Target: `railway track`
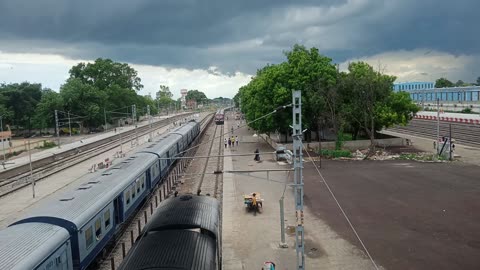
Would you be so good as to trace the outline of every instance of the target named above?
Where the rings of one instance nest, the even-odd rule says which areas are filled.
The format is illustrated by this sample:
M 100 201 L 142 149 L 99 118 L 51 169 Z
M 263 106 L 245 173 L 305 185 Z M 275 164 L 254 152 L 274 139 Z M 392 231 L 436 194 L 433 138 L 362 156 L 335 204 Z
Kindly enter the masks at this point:
M 387 129 L 387 131 L 391 131 L 406 134 L 415 135 L 430 138 L 435 141 L 437 134 L 437 121 L 432 121 L 426 120 L 414 119 L 406 126 L 396 126 L 396 127 Z M 468 146 L 480 146 L 480 126 L 476 125 L 458 123 L 451 124 L 452 137 L 456 142 L 456 143 Z M 440 137 L 449 136 L 449 123 L 440 121 Z
M 32 171 L 35 182 L 40 181 L 54 174 L 64 170 L 86 160 L 90 159 L 115 148 L 119 146 L 120 143 L 124 143 L 139 137 L 147 135 L 152 131 L 153 132 L 157 129 L 162 128 L 181 118 L 186 117 L 184 115 L 162 120 L 152 124 L 152 129 L 151 131 L 148 125 L 137 128 L 137 133 L 133 130 L 119 134 L 113 138 L 111 137 L 107 140 L 102 144 L 92 143 L 97 145 L 91 148 L 86 147 L 82 152 L 82 148 L 78 148 L 74 151 L 63 156 L 58 154 L 50 163 L 36 168 L 34 167 Z M 7 195 L 31 184 L 32 180 L 30 176 L 30 172 L 17 173 L 12 177 L 0 180 L 0 197 Z
M 194 148 L 195 151 L 190 152 L 185 156 L 193 156 L 197 153 L 201 153 L 202 156 L 208 156 L 205 158 L 201 158 L 190 160 L 190 164 L 182 180 L 182 185 L 178 188 L 179 193 L 190 194 L 199 194 L 211 196 L 217 198 L 220 193 L 221 182 L 223 178 L 221 173 L 213 174 L 215 172 L 220 172 L 223 168 L 223 158 L 219 156 L 223 155 L 223 141 L 224 125 L 216 125 L 213 121 L 206 124 L 197 143 L 198 147 Z M 217 157 L 210 158 L 211 155 L 216 155 Z
M 96 264 L 89 267 L 89 269 L 111 269 L 111 258 L 114 258 L 117 265 L 123 260 L 123 245 L 126 249 L 125 252 L 128 253 L 134 238 L 139 237 L 139 227 L 145 226 L 147 217 L 153 215 L 153 206 L 157 207 L 159 202 L 158 199 L 162 200 L 162 190 L 168 194 L 163 193 L 163 199 L 167 196 L 172 196 L 167 187 L 167 179 L 164 179 L 163 182 L 156 191 L 151 193 L 145 200 L 143 204 L 121 227 L 114 240 L 110 243 L 109 249 L 104 252 L 105 255 L 98 259 Z M 200 121 L 201 131 L 199 136 L 194 141 L 184 156 L 194 156 L 199 147 L 194 147 L 201 143 L 203 135 L 204 135 L 213 119 L 213 113 L 212 115 L 208 115 Z M 182 167 L 188 164 L 191 160 L 187 158 L 183 166 L 180 160 L 170 169 L 169 176 L 165 177 L 166 178 L 172 177 L 175 172 L 182 171 Z M 170 187 L 172 192 L 175 188 Z

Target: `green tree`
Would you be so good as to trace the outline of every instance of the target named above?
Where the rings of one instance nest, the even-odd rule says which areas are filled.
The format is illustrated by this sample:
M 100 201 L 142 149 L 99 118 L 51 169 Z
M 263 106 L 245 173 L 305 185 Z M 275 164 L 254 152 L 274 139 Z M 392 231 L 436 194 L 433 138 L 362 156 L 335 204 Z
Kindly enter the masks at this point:
M 336 92 L 338 71 L 331 59 L 320 54 L 317 48 L 312 48 L 308 49 L 302 45 L 295 44 L 292 50 L 285 53 L 288 63 L 289 74 L 288 78 L 288 82 L 285 86 L 290 89 L 295 89 L 302 90 L 302 104 L 304 117 L 303 122 L 306 128 L 313 131 L 317 131 L 317 137 L 320 133 L 319 131 L 321 124 L 325 118 L 329 119 L 333 124 L 335 134 L 338 130 L 338 108 Z
M 70 69 L 70 78 L 74 78 L 79 79 L 82 83 L 91 85 L 99 89 L 106 89 L 114 85 L 115 85 L 121 88 L 131 89 L 137 91 L 141 90 L 143 86 L 136 70 L 135 70 L 125 63 L 120 63 L 107 59 L 97 58 L 94 63 L 80 63 Z
M 197 104 L 202 104 L 200 103 L 204 102 L 208 101 L 208 99 L 204 93 L 198 90 L 190 90 L 187 92 L 186 99 L 187 100 L 195 100 Z
M 443 88 L 448 87 L 452 87 L 455 85 L 452 82 L 447 79 L 442 77 L 442 78 L 436 80 L 435 84 L 435 88 Z
M 63 110 L 63 100 L 59 93 L 56 92 L 49 89 L 43 89 L 42 92 L 42 97 L 35 110 L 34 123 L 34 127 L 42 129 L 42 128 L 46 128 L 55 126 L 54 111 L 57 110 Z
M 6 115 L 5 119 L 10 123 L 16 126 L 16 127 L 31 130 L 32 119 L 34 115 L 36 107 L 41 98 L 42 93 L 41 92 L 42 89 L 41 84 L 33 84 L 26 82 L 19 84 L 4 84 L 0 86 L 0 92 L 2 105 Z
M 84 124 L 89 127 L 96 127 L 104 123 L 104 110 L 108 97 L 107 91 L 102 91 L 93 85 L 84 83 L 81 79 L 75 78 L 69 78 L 65 84 L 61 86 L 60 95 L 64 102 L 65 109 L 76 115 L 84 116 Z

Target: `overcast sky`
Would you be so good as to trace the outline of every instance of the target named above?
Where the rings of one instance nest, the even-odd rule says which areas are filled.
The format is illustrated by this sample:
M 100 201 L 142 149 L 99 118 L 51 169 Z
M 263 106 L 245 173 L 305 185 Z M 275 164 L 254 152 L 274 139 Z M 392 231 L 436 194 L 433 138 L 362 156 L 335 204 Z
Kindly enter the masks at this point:
M 257 69 L 269 63 L 278 63 L 285 60 L 282 52 L 289 49 L 296 43 L 317 48 L 345 68 L 349 61 L 363 60 L 398 77 L 398 81 L 432 81 L 439 77 L 445 76 L 452 80 L 474 81 L 480 74 L 480 35 L 478 15 L 480 0 L 299 0 L 295 1 L 273 0 L 133 0 L 0 0 L 0 83 L 28 81 L 41 83 L 46 87 L 58 90 L 67 77 L 69 68 L 80 61 L 91 61 L 99 57 L 130 63 L 138 71 L 144 85 L 143 94 L 154 93 L 160 84 L 169 85 L 177 97 L 181 88 L 202 90 L 210 98 L 221 96 L 232 97 L 241 85 L 246 84 Z

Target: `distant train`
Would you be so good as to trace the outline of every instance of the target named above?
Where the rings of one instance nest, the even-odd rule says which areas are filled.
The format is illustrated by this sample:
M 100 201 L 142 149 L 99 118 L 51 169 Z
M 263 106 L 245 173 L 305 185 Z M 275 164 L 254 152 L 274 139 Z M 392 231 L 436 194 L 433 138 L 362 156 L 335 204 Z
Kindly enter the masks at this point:
M 0 232 L 0 269 L 44 269 L 55 270 L 84 269 L 88 267 L 112 239 L 126 220 L 133 215 L 144 199 L 161 183 L 176 160 L 176 156 L 186 149 L 200 132 L 200 125 L 195 121 L 190 121 L 161 137 L 119 163 L 100 174 L 88 175 L 84 184 L 72 191 L 60 194 L 42 204 L 27 215 Z
M 224 123 L 225 114 L 225 110 L 224 109 L 221 109 L 217 110 L 217 111 L 215 115 L 215 123 L 218 125 L 223 125 Z
M 159 269 L 182 269 L 213 270 L 220 269 L 220 250 L 219 246 L 220 206 L 218 201 L 212 197 L 192 195 L 184 195 L 163 201 L 143 230 L 136 242 L 123 261 L 119 269 L 124 270 Z

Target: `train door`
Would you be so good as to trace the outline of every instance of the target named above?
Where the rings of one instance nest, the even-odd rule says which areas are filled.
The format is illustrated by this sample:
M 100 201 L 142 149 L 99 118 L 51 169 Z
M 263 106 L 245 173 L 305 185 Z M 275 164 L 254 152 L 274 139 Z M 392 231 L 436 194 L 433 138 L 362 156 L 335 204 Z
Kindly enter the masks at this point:
M 147 169 L 146 174 L 147 188 L 149 191 L 152 187 L 154 183 L 153 184 L 154 179 L 153 179 L 152 175 L 154 175 L 156 174 L 152 172 L 154 168 L 155 164 L 154 165 Z
M 114 199 L 114 217 L 115 225 L 116 225 L 120 224 L 123 220 L 123 196 L 121 195 Z

